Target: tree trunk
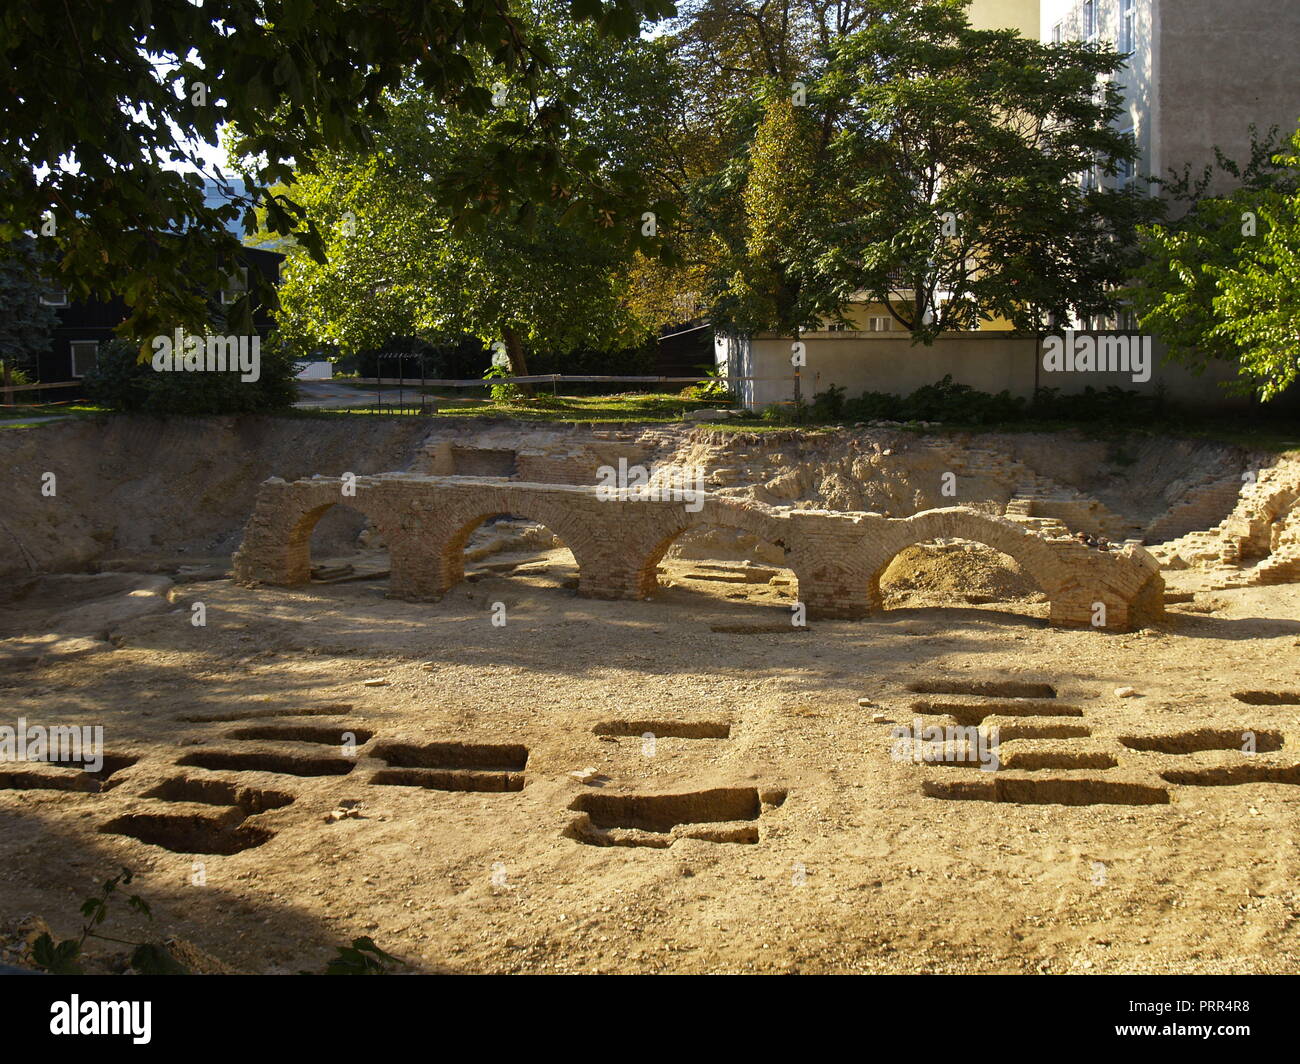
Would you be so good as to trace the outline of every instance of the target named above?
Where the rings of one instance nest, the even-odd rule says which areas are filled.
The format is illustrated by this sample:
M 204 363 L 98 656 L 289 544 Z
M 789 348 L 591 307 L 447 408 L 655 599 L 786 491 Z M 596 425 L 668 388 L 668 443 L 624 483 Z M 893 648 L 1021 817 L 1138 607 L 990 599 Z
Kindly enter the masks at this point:
M 510 363 L 512 376 L 529 376 L 525 353 L 521 339 L 515 330 L 509 326 L 503 326 L 501 331 Z M 516 385 L 522 394 L 529 397 L 533 395 L 532 385 L 527 382 Z

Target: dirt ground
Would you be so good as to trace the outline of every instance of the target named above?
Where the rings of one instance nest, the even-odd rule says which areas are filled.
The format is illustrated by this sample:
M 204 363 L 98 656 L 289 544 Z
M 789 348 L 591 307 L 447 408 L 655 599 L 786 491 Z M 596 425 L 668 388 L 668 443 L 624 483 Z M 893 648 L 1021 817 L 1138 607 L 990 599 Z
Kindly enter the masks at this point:
M 41 766 L 42 779 L 0 773 L 0 959 L 22 959 L 22 939 L 43 919 L 61 936 L 77 931 L 79 904 L 123 864 L 138 873 L 132 888 L 153 904 L 153 927 L 122 909 L 104 929 L 125 938 L 178 936 L 238 972 L 318 971 L 336 946 L 364 934 L 420 972 L 1295 972 L 1300 965 L 1300 693 L 1300 584 L 1205 593 L 1192 573 L 1168 573 L 1171 589 L 1197 592 L 1158 628 L 1125 635 L 1051 629 L 1003 573 L 982 593 L 1008 598 L 975 606 L 908 605 L 907 594 L 944 591 L 943 580 L 905 571 L 891 610 L 873 620 L 790 626 L 790 593 L 775 568 L 669 558 L 658 597 L 642 603 L 577 598 L 567 551 L 491 556 L 438 604 L 387 600 L 382 579 L 249 591 L 222 579 L 175 584 L 163 608 L 112 616 L 77 652 L 0 673 L 8 716 L 43 724 L 102 722 L 111 759 L 94 790 L 64 789 L 77 770 Z M 1001 729 L 1003 772 L 898 758 L 893 730 L 924 714 L 925 724 L 973 721 Z M 971 694 L 979 682 L 1050 685 Z M 370 553 L 349 560 L 381 569 Z M 95 963 L 113 967 L 111 946 Z

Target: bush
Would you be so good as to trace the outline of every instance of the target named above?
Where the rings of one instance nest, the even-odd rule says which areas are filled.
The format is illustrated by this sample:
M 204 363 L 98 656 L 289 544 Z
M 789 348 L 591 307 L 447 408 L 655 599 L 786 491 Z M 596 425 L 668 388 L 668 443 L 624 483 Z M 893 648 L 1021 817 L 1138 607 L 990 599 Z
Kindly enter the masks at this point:
M 812 420 L 818 422 L 837 421 L 843 419 L 845 412 L 845 388 L 833 385 L 826 390 L 815 395 L 809 409 L 809 415 Z
M 950 375 L 934 384 L 924 386 L 905 397 L 870 391 L 855 399 L 844 399 L 844 388 L 835 385 L 816 395 L 808 409 L 809 419 L 816 422 L 889 420 L 894 421 L 934 421 L 954 425 L 1016 424 L 1034 420 L 1066 421 L 1127 426 L 1148 424 L 1168 413 L 1162 395 L 1146 395 L 1112 386 L 1102 391 L 1087 387 L 1082 394 L 1062 395 L 1055 389 L 1039 389 L 1031 403 L 1006 391 L 995 394 L 980 392 L 967 385 L 954 383 Z
M 289 408 L 296 399 L 296 362 L 274 338 L 261 344 L 259 377 L 257 381 L 242 382 L 238 372 L 167 372 L 155 370 L 147 356 L 142 361 L 139 346 L 124 340 L 113 340 L 101 347 L 96 367 L 83 378 L 87 396 L 95 403 L 120 411 L 158 414 L 209 415 L 253 413 Z
M 1111 386 L 1102 391 L 1087 387 L 1082 394 L 1060 395 L 1057 389 L 1039 388 L 1030 409 L 1033 416 L 1045 420 L 1082 421 L 1124 425 L 1136 425 L 1145 424 L 1161 417 L 1167 412 L 1164 398 L 1161 394 L 1147 395 Z
M 867 392 L 858 398 L 847 400 L 844 405 L 844 416 L 846 420 L 860 421 L 879 420 L 901 420 L 901 411 L 905 399 L 888 393 Z

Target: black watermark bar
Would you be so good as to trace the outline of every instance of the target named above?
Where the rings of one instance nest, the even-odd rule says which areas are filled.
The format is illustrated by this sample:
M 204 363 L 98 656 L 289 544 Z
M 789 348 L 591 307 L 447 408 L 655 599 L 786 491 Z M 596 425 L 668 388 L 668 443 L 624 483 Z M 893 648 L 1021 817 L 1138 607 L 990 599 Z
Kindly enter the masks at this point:
M 862 1038 L 867 1014 L 877 1031 L 923 1019 L 930 1034 L 941 1036 L 944 1023 L 956 1020 L 964 1041 L 985 1024 L 991 1037 L 1012 1038 L 1020 1047 L 1087 1049 L 1142 1043 L 1144 1048 L 1207 1045 L 1213 1053 L 1274 1043 L 1294 1031 L 1294 976 L 1117 976 L 1109 977 L 965 976 L 940 977 L 892 976 L 747 977 L 743 986 L 723 987 L 721 975 L 650 979 L 644 976 L 548 977 L 582 985 L 553 988 L 555 993 L 582 993 L 584 1013 L 635 1026 L 656 1015 L 665 1020 L 681 1007 L 682 980 L 712 979 L 720 1003 L 734 990 L 752 1010 L 771 994 L 772 1010 L 765 1009 L 764 1031 L 804 1031 L 813 1015 L 819 1042 L 837 1033 Z M 276 1050 L 337 1052 L 372 1047 L 376 1026 L 365 1018 L 382 1017 L 386 1038 L 428 1034 L 429 1010 L 457 1014 L 462 995 L 468 1008 L 508 1009 L 513 1024 L 539 1030 L 556 1021 L 549 995 L 531 980 L 492 976 L 490 989 L 464 976 L 383 976 L 346 980 L 304 976 L 70 977 L 16 974 L 0 983 L 10 1020 L 5 1041 L 11 1051 L 113 1044 L 123 1054 L 203 1047 L 205 1055 L 245 1050 L 255 1042 L 261 1056 Z M 861 997 L 862 1010 L 825 1008 L 831 978 L 846 984 L 833 989 Z M 627 980 L 638 980 L 636 1014 L 627 1011 Z M 746 1039 L 745 1033 L 721 1023 L 714 1037 Z M 338 1012 L 323 1005 L 338 1000 Z

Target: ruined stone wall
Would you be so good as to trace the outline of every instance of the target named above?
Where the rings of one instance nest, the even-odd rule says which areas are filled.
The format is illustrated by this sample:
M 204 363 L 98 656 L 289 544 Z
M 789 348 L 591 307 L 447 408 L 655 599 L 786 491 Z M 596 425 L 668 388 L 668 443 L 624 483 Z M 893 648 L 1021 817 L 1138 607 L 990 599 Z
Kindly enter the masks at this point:
M 295 585 L 309 580 L 310 538 L 314 525 L 331 506 L 346 505 L 368 516 L 389 546 L 391 566 L 390 595 L 416 600 L 438 598 L 463 578 L 464 545 L 474 528 L 493 515 L 509 513 L 543 523 L 571 549 L 579 568 L 579 593 L 592 597 L 622 599 L 647 597 L 657 586 L 656 567 L 675 538 L 702 524 L 732 528 L 779 546 L 798 582 L 798 596 L 810 617 L 857 618 L 881 610 L 880 575 L 899 552 L 917 543 L 948 537 L 984 543 L 1012 557 L 1048 596 L 1054 624 L 1126 630 L 1162 615 L 1164 585 L 1155 560 L 1136 544 L 1112 553 L 1091 549 L 1050 523 L 1010 520 L 963 507 L 933 510 L 896 520 L 875 514 L 773 508 L 704 493 L 686 498 L 622 491 L 608 497 L 592 487 L 520 482 L 494 478 L 383 474 L 354 480 L 319 477 L 289 483 L 276 477 L 264 482 L 235 560 L 235 578 L 245 584 Z

